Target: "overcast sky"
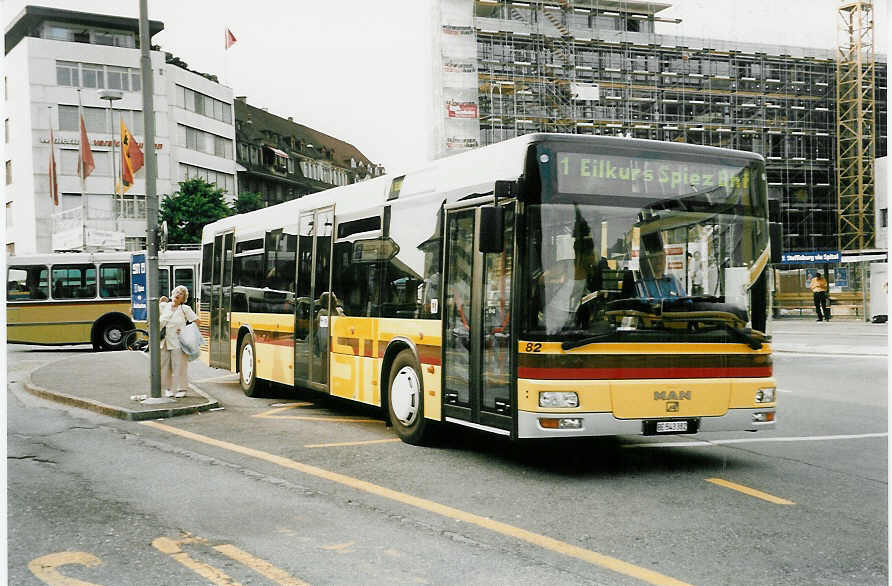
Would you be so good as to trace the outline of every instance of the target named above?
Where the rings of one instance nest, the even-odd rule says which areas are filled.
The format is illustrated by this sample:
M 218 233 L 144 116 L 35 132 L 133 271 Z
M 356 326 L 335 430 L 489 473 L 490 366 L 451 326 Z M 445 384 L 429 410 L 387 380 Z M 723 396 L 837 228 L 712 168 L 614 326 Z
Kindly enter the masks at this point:
M 163 21 L 165 29 L 152 40 L 188 63 L 191 69 L 216 74 L 239 95 L 247 95 L 248 102 L 351 143 L 372 160 L 393 171 L 422 164 L 430 151 L 430 73 L 430 0 L 260 0 L 149 0 L 150 19 Z M 835 47 L 839 0 L 676 0 L 660 15 L 684 19 L 680 25 L 662 25 L 659 33 L 722 39 L 731 41 L 797 45 L 831 49 Z M 27 3 L 69 9 L 138 17 L 138 0 L 1 0 L 4 29 Z M 888 53 L 887 0 L 875 1 L 877 52 Z M 228 52 L 223 49 L 224 29 L 228 26 L 239 40 Z

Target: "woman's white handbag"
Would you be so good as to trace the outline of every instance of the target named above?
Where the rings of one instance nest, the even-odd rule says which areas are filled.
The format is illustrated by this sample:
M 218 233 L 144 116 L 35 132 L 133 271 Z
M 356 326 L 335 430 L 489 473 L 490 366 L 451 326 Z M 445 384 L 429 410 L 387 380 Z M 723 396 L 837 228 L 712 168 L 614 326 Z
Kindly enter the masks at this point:
M 200 355 L 200 348 L 204 341 L 197 324 L 194 322 L 190 322 L 180 330 L 178 337 L 181 349 L 190 361 L 196 360 Z

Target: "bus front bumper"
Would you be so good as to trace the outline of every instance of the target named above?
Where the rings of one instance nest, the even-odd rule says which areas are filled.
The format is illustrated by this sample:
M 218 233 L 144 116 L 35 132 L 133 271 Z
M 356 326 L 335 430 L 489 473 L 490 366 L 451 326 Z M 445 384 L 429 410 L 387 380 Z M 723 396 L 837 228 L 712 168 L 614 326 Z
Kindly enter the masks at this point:
M 622 435 L 652 435 L 644 430 L 654 428 L 654 422 L 687 420 L 692 429 L 695 424 L 697 432 L 730 431 L 758 431 L 775 429 L 775 407 L 729 409 L 724 415 L 687 418 L 629 419 L 618 419 L 611 413 L 537 413 L 525 411 L 518 411 L 518 439 L 533 438 L 584 437 Z M 565 422 L 573 427 L 554 428 L 543 427 L 541 419 L 561 419 L 576 420 Z M 656 435 L 691 435 L 689 432 L 656 433 Z

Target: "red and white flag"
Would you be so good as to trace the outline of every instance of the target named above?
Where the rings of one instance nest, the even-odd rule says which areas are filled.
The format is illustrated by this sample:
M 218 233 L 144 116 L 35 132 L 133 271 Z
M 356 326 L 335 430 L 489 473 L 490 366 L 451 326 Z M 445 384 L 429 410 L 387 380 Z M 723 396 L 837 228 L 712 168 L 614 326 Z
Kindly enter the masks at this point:
M 53 130 L 51 127 L 49 140 L 50 146 L 50 153 L 48 173 L 49 175 L 49 186 L 50 196 L 55 206 L 59 206 L 59 189 L 56 164 L 54 153 L 55 149 L 54 144 L 54 137 Z
M 78 161 L 78 174 L 83 181 L 91 174 L 95 167 L 93 156 L 86 130 L 83 115 L 80 115 L 80 145 Z
M 232 45 L 236 43 L 237 40 L 229 28 L 225 28 L 225 49 L 229 49 Z

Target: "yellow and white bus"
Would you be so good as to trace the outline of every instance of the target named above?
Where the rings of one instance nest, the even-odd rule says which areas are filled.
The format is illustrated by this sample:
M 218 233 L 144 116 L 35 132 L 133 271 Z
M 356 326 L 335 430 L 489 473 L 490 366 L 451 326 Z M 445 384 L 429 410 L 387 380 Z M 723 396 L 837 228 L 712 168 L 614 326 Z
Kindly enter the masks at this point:
M 91 344 L 97 350 L 121 350 L 124 345 L 123 334 L 135 327 L 131 314 L 131 252 L 59 253 L 7 257 L 7 342 L 17 344 L 58 345 Z M 164 294 L 176 285 L 185 285 L 194 293 L 195 278 L 200 262 L 200 250 L 171 250 L 159 254 L 159 290 Z
M 239 372 L 242 389 L 252 397 L 269 381 L 298 386 L 381 407 L 404 442 L 420 443 L 433 422 L 457 424 L 515 438 L 530 438 L 636 434 L 644 435 L 771 429 L 775 424 L 776 402 L 769 334 L 767 268 L 770 254 L 764 162 L 759 155 L 703 146 L 598 136 L 530 134 L 431 163 L 418 171 L 337 188 L 206 225 L 203 236 L 200 313 L 207 340 L 203 357 L 212 366 Z

